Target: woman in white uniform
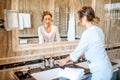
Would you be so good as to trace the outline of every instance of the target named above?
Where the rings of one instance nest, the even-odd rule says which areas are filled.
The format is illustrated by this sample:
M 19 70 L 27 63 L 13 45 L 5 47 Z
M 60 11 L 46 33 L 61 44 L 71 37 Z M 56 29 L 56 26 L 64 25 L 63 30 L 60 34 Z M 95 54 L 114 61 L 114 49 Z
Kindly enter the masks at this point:
M 85 6 L 81 8 L 78 12 L 79 20 L 82 25 L 86 27 L 86 29 L 83 33 L 82 35 L 79 43 L 75 50 L 70 54 L 71 55 L 67 57 L 61 61 L 59 65 L 62 66 L 64 66 L 67 62 L 71 60 L 73 61 L 77 61 L 79 58 L 80 57 L 84 54 L 86 59 L 87 59 L 90 70 L 91 74 L 92 72 L 92 76 L 91 80 L 110 80 L 112 76 L 113 71 L 112 70 L 112 66 L 105 50 L 104 39 L 104 35 L 101 29 L 94 24 L 99 23 L 99 18 L 95 16 L 95 12 L 94 11 L 91 7 L 87 6 Z
M 39 44 L 40 43 L 45 43 L 52 42 L 56 42 L 61 41 L 59 34 L 58 27 L 57 27 L 53 25 L 52 24 L 52 14 L 48 11 L 44 11 L 42 15 L 42 20 L 41 20 L 43 23 L 43 25 L 39 27 L 38 28 Z

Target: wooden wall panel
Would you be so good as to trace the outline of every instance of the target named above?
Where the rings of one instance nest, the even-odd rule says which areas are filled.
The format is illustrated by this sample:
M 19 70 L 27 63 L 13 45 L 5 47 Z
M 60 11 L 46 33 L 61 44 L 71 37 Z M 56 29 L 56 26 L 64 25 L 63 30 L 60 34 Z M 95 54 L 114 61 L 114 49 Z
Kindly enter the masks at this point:
M 7 56 L 8 48 L 8 33 L 4 28 L 0 28 L 0 58 L 6 57 Z M 8 6 L 9 0 L 7 3 L 6 0 L 0 0 L 0 19 L 4 19 L 4 9 L 6 9 L 9 5 Z
M 0 15 L 0 19 L 3 19 L 4 17 L 4 13 L 3 12 L 5 8 L 6 3 L 5 0 L 0 0 L 0 11 L 1 9 Z
M 12 51 L 16 49 L 18 45 L 17 46 L 18 42 L 18 40 L 17 42 L 18 38 L 17 34 L 18 36 L 18 31 L 14 30 L 12 31 L 8 31 L 5 29 L 0 28 L 0 59 L 4 57 L 8 57 L 15 56 L 15 54 L 11 52 L 14 52 Z M 0 14 L 3 16 L 0 16 L 0 18 L 4 19 L 4 9 L 10 10 L 8 9 L 14 9 L 14 10 L 18 8 L 17 3 L 18 0 L 0 0 L 0 7 L 1 5 L 0 9 L 1 7 Z
M 7 35 L 8 37 L 7 32 L 5 29 L 0 29 L 0 59 L 2 57 L 6 57 L 7 56 L 8 44 L 8 40 L 7 42 L 8 38 Z

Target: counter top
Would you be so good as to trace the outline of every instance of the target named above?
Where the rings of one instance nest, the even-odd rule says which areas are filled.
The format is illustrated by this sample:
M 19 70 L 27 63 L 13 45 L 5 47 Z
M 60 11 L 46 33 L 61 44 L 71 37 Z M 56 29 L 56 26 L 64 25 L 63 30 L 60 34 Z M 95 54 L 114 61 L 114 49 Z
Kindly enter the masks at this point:
M 110 61 L 117 63 L 119 63 L 113 66 L 114 67 L 120 67 L 120 59 L 114 59 Z
M 112 61 L 112 65 L 113 65 L 113 71 L 120 70 L 117 68 L 120 67 L 120 59 L 115 59 L 110 61 Z M 50 70 L 53 70 L 57 68 L 53 68 L 53 69 L 40 70 L 40 68 L 38 70 L 36 68 L 37 72 L 35 72 L 33 71 L 33 73 L 30 72 L 32 75 L 34 74 L 34 77 L 37 75 L 38 77 L 41 77 L 37 75 L 39 73 L 47 72 L 47 71 L 49 72 Z M 69 66 L 68 67 L 76 67 L 74 65 L 71 66 L 71 65 Z M 55 71 L 53 71 L 54 73 Z M 116 63 L 118 63 L 116 64 Z M 35 74 L 37 74 L 35 75 Z M 53 74 L 53 75 L 55 75 Z M 67 67 L 67 66 L 66 66 Z M 56 76 L 56 75 L 55 76 Z

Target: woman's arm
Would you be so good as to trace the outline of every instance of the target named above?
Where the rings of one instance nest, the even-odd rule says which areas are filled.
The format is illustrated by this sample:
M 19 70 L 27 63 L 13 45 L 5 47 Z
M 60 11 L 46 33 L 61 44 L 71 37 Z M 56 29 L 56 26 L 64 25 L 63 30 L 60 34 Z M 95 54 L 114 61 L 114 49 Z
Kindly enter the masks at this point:
M 73 61 L 77 61 L 80 57 L 84 57 L 83 56 L 87 50 L 88 49 L 89 41 L 89 37 L 88 36 L 90 35 L 84 34 L 83 33 L 79 43 L 75 49 L 69 56 L 62 60 L 59 64 L 60 66 L 64 66 L 68 61 L 72 60 Z M 88 39 L 87 40 L 87 38 L 88 38 Z
M 67 62 L 71 61 L 71 59 L 69 55 L 67 58 L 66 56 L 66 58 L 61 60 L 59 64 L 59 66 L 64 66 Z M 85 59 L 85 55 L 84 54 L 80 56 L 82 57 L 79 57 Z

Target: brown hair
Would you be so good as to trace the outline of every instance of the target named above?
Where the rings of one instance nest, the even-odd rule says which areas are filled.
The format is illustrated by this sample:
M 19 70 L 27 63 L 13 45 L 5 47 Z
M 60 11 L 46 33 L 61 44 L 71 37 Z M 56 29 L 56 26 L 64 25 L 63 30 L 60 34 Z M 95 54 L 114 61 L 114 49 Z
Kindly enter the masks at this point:
M 41 22 L 42 20 L 43 22 L 44 16 L 49 15 L 52 17 L 52 14 L 48 11 L 43 11 Z
M 90 6 L 83 6 L 82 8 L 78 10 L 78 15 L 79 19 L 80 19 L 85 16 L 86 16 L 88 21 L 89 21 L 93 24 L 98 24 L 100 22 L 100 18 L 95 16 L 95 12 L 94 11 Z

